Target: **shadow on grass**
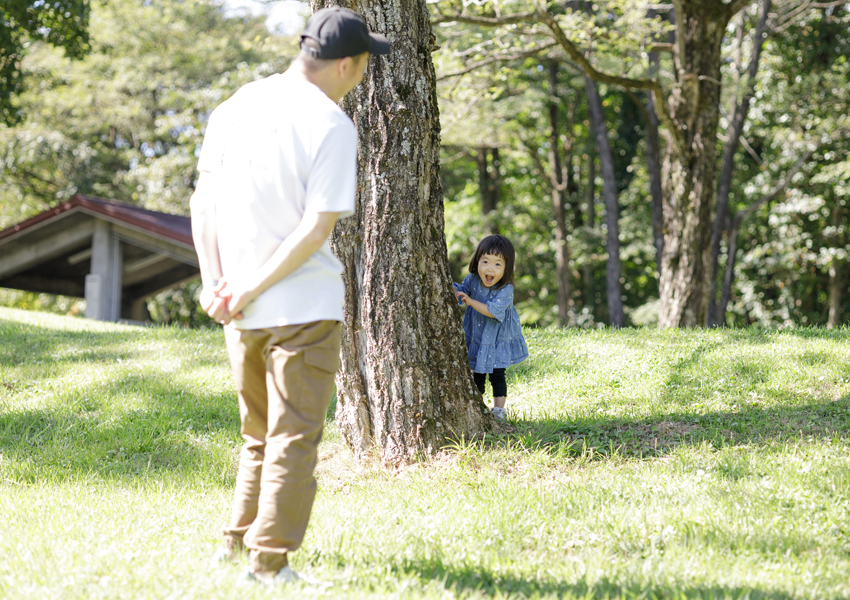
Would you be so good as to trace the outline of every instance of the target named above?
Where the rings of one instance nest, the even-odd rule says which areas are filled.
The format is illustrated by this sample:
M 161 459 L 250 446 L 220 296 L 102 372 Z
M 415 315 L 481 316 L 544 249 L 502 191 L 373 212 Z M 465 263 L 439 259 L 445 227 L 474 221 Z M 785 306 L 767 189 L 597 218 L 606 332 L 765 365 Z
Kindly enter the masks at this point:
M 723 332 L 723 340 L 709 338 L 700 342 L 691 354 L 672 366 L 658 402 L 669 409 L 663 416 L 641 418 L 597 417 L 519 419 L 511 421 L 505 433 L 488 436 L 490 444 L 503 445 L 518 442 L 525 448 L 540 448 L 568 456 L 580 455 L 645 457 L 665 455 L 681 446 L 710 444 L 716 447 L 747 444 L 764 444 L 804 438 L 829 439 L 850 437 L 850 396 L 830 399 L 835 390 L 828 384 L 808 378 L 812 389 L 807 393 L 770 387 L 770 364 L 731 355 L 726 357 L 723 376 L 734 378 L 733 391 L 735 408 L 727 411 L 705 411 L 700 403 L 709 401 L 711 390 L 706 386 L 705 375 L 699 369 L 710 354 L 730 343 L 767 341 L 786 332 L 745 332 L 732 330 Z M 805 349 L 788 354 L 802 368 L 835 362 L 843 371 L 842 375 L 850 377 L 850 366 L 828 352 Z M 836 333 L 824 330 L 822 335 L 800 334 L 805 338 L 846 340 L 848 331 Z M 620 398 L 617 403 L 629 403 L 628 398 Z M 743 395 L 746 390 L 753 391 L 752 397 Z
M 782 592 L 768 591 L 751 588 L 712 586 L 700 586 L 690 587 L 657 585 L 645 586 L 633 584 L 622 584 L 604 577 L 592 586 L 583 582 L 571 583 L 542 579 L 527 579 L 508 574 L 496 573 L 473 565 L 461 566 L 446 564 L 439 559 L 406 561 L 395 567 L 394 571 L 401 577 L 414 576 L 421 579 L 441 581 L 447 589 L 462 597 L 471 593 L 500 598 L 509 595 L 524 598 L 535 598 L 546 596 L 568 599 L 578 598 L 639 599 L 643 600 L 692 598 L 697 599 L 711 599 L 788 600 L 792 597 Z
M 183 332 L 180 328 L 138 328 L 128 327 L 117 330 L 64 330 L 41 325 L 25 324 L 13 320 L 0 318 L 0 366 L 11 367 L 50 364 L 53 376 L 81 363 L 113 363 L 119 360 L 127 360 L 141 357 L 144 351 L 134 346 L 135 342 L 148 341 L 155 343 L 169 336 L 179 337 Z M 196 366 L 205 366 L 209 364 L 219 364 L 222 360 L 217 356 L 194 355 L 192 359 Z M 221 349 L 225 348 L 222 336 Z M 198 336 L 197 331 L 189 335 Z M 187 342 L 187 350 L 190 346 L 191 342 Z M 214 335 L 220 332 L 210 332 Z
M 734 349 L 748 345 L 773 343 L 790 336 L 837 341 L 850 341 L 848 329 L 768 331 L 731 329 L 700 333 L 690 354 L 671 366 L 666 381 L 662 384 L 657 404 L 667 408 L 664 414 L 642 418 L 599 416 L 565 416 L 511 420 L 503 432 L 486 438 L 489 443 L 498 446 L 520 443 L 525 448 L 539 448 L 565 456 L 594 455 L 601 458 L 615 453 L 625 457 L 663 456 L 681 446 L 695 446 L 708 443 L 717 447 L 747 444 L 765 444 L 804 438 L 829 439 L 850 437 L 850 396 L 839 397 L 833 384 L 803 374 L 807 368 L 834 364 L 844 377 L 850 377 L 850 367 L 841 357 L 819 348 L 790 348 L 782 367 L 797 366 L 808 387 L 806 391 L 790 390 L 780 383 L 771 388 L 773 358 L 762 361 L 751 353 L 738 355 Z M 714 399 L 714 385 L 722 380 L 734 409 L 706 411 Z M 675 345 L 680 337 L 694 333 L 673 330 L 659 334 L 652 342 Z M 629 404 L 628 394 L 617 399 L 618 404 Z M 705 376 L 706 368 L 717 370 L 715 375 Z M 533 372 L 537 367 L 530 361 L 528 369 Z M 634 398 L 636 403 L 645 402 L 645 398 Z M 616 335 L 629 337 L 627 330 Z M 719 357 L 718 351 L 729 352 Z
M 614 454 L 630 458 L 639 458 L 665 455 L 681 446 L 697 446 L 707 443 L 717 447 L 784 442 L 796 439 L 846 439 L 850 434 L 850 395 L 834 402 L 819 402 L 788 408 L 770 408 L 746 407 L 736 412 L 670 413 L 658 418 L 634 419 L 587 419 L 565 420 L 549 418 L 527 421 L 512 421 L 514 431 L 486 437 L 490 444 L 501 445 L 518 442 L 525 448 L 539 448 L 570 456 L 592 454 L 601 458 Z
M 39 378 L 37 374 L 41 372 L 52 378 L 58 377 L 74 369 L 95 364 L 116 364 L 120 361 L 137 358 L 139 354 L 126 343 L 137 339 L 134 335 L 120 336 L 111 332 L 76 332 L 58 331 L 48 328 L 29 325 L 25 328 L 17 324 L 0 319 L 0 367 L 4 368 L 0 378 L 0 386 L 6 390 L 13 393 L 26 388 Z
M 72 344 L 86 350 L 80 355 L 97 354 L 104 345 L 132 342 L 142 337 L 146 332 L 140 329 L 138 332 L 131 329 L 118 331 L 72 330 L 64 330 L 40 325 L 26 324 L 10 319 L 0 318 L 0 337 L 3 343 L 0 347 L 0 364 L 16 365 L 25 357 L 27 362 L 36 362 L 48 359 L 52 360 L 58 348 L 65 345 Z
M 90 386 L 65 398 L 61 405 L 37 410 L 17 410 L 0 412 L 0 473 L 4 479 L 20 483 L 53 482 L 81 478 L 100 478 L 133 477 L 169 471 L 176 471 L 229 485 L 235 476 L 234 454 L 240 442 L 238 409 L 234 393 L 195 396 L 164 375 L 128 375 L 108 382 Z

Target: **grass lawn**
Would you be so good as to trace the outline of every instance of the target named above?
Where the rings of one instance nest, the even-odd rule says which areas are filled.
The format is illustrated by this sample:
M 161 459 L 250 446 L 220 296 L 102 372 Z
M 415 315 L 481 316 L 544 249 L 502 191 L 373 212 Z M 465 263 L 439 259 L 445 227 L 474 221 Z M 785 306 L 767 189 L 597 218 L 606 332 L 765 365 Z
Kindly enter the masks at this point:
M 331 417 L 320 454 L 318 496 L 304 547 L 291 558 L 294 568 L 331 585 L 274 589 L 237 585 L 241 566 L 214 568 L 208 563 L 228 513 L 239 443 L 237 410 L 221 332 L 122 326 L 0 308 L 0 597 L 7 598 L 441 598 L 850 598 L 850 331 L 743 331 L 526 331 L 531 358 L 509 371 L 509 419 L 516 431 L 446 448 L 435 460 L 395 471 L 354 463 Z

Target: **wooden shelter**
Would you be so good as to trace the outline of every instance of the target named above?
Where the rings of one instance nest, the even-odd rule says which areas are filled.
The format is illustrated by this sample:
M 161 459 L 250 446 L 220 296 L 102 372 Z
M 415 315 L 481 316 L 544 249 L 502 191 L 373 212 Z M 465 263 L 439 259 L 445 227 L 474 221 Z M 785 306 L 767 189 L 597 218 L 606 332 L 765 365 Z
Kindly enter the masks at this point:
M 106 321 L 145 321 L 149 318 L 145 300 L 153 295 L 199 276 L 199 266 L 192 239 L 190 218 L 147 210 L 135 206 L 77 194 L 67 202 L 0 232 L 0 287 L 86 298 L 86 317 Z

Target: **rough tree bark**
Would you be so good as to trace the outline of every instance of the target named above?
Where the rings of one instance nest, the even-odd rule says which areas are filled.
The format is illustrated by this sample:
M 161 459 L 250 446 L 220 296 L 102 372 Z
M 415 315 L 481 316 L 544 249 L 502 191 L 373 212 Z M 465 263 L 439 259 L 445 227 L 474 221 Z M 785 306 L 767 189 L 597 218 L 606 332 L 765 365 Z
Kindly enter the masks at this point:
M 717 155 L 716 146 L 721 86 L 721 46 L 727 22 L 739 8 L 714 0 L 674 0 L 676 39 L 674 47 L 675 78 L 668 97 L 669 115 L 672 127 L 662 129 L 667 140 L 662 171 L 664 191 L 664 241 L 660 282 L 661 300 L 660 327 L 697 326 L 704 324 L 708 301 L 707 286 L 710 269 L 710 253 L 711 217 L 714 206 L 717 176 Z
M 341 370 L 337 377 L 338 399 L 336 418 L 343 435 L 358 457 L 377 451 L 384 462 L 399 463 L 437 451 L 450 437 L 474 436 L 494 423 L 472 381 L 457 304 L 452 293 L 444 229 L 443 199 L 439 176 L 439 118 L 431 51 L 433 37 L 424 0 L 403 0 L 388 4 L 362 0 L 345 4 L 363 15 L 371 29 L 389 37 L 393 51 L 386 57 L 372 57 L 365 80 L 343 100 L 344 108 L 356 123 L 359 135 L 356 215 L 339 223 L 332 237 L 332 247 L 345 267 L 346 298 Z M 321 0 L 311 0 L 313 11 L 325 6 Z
M 585 85 L 593 132 L 595 136 L 603 181 L 603 194 L 606 210 L 607 240 L 606 247 L 608 255 L 606 269 L 607 298 L 609 313 L 609 324 L 614 327 L 623 327 L 625 323 L 620 283 L 621 275 L 619 232 L 619 209 L 613 158 L 609 141 L 607 124 L 604 117 L 603 107 L 596 82 L 585 75 Z

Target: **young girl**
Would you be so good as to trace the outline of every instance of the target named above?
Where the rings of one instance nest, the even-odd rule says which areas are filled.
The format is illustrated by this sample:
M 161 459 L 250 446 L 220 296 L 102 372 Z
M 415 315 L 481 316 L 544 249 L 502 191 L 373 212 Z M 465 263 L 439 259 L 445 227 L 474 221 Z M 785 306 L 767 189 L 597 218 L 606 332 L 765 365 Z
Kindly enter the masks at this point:
M 499 420 L 504 420 L 506 413 L 507 387 L 505 377 L 505 369 L 528 358 L 528 350 L 521 332 L 518 314 L 513 305 L 513 276 L 515 253 L 513 246 L 508 239 L 500 235 L 492 235 L 483 239 L 478 246 L 469 266 L 469 274 L 461 284 L 454 283 L 455 294 L 460 303 L 467 305 L 463 322 L 470 363 L 476 385 L 483 395 L 485 388 L 485 379 L 489 373 L 494 399 L 493 416 Z

